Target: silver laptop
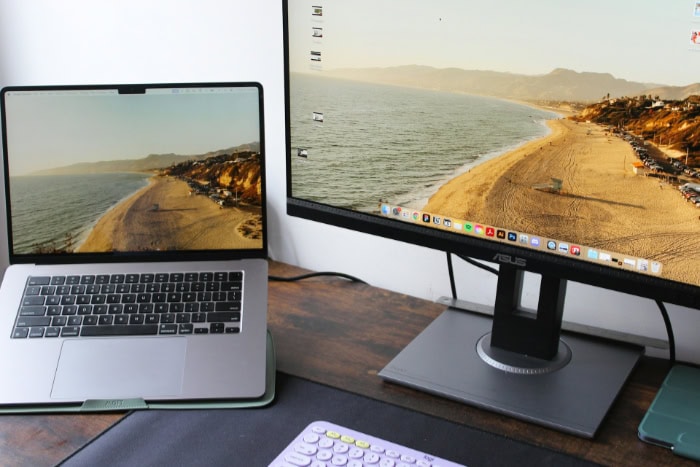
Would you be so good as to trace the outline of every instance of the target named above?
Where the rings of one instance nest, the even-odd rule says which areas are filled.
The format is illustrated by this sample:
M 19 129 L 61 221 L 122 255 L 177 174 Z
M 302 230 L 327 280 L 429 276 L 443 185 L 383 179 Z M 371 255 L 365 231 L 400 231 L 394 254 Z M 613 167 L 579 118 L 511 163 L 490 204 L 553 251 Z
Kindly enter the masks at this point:
M 10 266 L 5 272 L 0 291 L 0 406 L 47 404 L 95 404 L 105 410 L 113 406 L 108 401 L 203 401 L 262 397 L 266 390 L 267 266 L 264 166 L 263 93 L 259 83 L 202 83 L 186 84 L 14 87 L 2 89 L 2 133 Z

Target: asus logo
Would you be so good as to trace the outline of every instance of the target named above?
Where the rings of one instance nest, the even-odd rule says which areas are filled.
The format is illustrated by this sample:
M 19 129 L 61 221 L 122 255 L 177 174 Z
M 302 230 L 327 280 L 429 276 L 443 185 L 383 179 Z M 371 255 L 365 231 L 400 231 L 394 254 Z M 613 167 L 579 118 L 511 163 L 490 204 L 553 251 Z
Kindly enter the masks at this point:
M 494 254 L 493 260 L 497 261 L 501 263 L 506 263 L 514 265 L 520 267 L 526 267 L 526 259 L 521 258 L 513 257 L 509 255 L 501 253 Z

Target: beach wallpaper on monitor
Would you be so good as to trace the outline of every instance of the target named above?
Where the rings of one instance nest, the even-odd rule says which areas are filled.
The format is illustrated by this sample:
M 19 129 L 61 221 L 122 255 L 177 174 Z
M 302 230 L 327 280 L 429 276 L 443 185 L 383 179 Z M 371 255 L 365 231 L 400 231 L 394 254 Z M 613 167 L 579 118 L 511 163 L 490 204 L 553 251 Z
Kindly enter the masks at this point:
M 477 1 L 323 1 L 289 0 L 289 45 L 292 195 L 340 207 L 539 249 L 700 286 L 700 80 L 700 2 L 684 0 L 639 2 Z
M 32 95 L 18 91 L 7 96 L 9 172 L 13 250 L 15 254 L 45 254 L 243 249 L 262 249 L 262 169 L 257 92 L 253 91 L 221 91 L 207 95 L 198 92 L 188 96 L 168 90 L 150 95 L 119 95 L 110 91 L 98 96 L 77 92 L 48 92 Z

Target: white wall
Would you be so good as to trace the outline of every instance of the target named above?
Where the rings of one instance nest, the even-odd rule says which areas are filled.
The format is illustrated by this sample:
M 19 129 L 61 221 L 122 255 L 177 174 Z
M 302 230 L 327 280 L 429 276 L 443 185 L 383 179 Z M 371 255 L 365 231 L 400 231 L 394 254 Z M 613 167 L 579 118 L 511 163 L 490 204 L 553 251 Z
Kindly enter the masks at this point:
M 341 271 L 361 277 L 374 285 L 416 296 L 433 299 L 450 294 L 444 253 L 359 234 L 286 216 L 285 209 L 283 72 L 281 0 L 112 0 L 0 0 L 0 85 L 255 80 L 264 84 L 266 98 L 265 115 L 267 138 L 271 257 L 312 269 Z M 663 323 L 653 302 L 576 284 L 570 284 L 564 319 L 626 332 L 659 338 L 665 338 Z M 678 359 L 700 363 L 700 342 L 693 331 L 700 328 L 700 311 L 671 306 L 669 311 L 678 337 Z M 456 271 L 460 286 L 459 297 L 486 304 L 493 300 L 495 282 L 494 277 L 457 262 Z M 7 265 L 6 244 L 0 247 L 0 266 Z M 665 352 L 650 350 L 652 355 L 665 356 Z

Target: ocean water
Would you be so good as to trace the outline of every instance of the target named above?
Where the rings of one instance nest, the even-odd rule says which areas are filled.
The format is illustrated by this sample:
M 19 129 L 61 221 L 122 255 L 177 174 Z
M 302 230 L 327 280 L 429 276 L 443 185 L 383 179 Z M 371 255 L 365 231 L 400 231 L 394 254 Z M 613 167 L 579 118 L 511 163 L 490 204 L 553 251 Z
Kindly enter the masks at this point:
M 86 238 L 90 230 L 101 216 L 112 207 L 146 185 L 151 175 L 136 173 L 111 173 L 105 174 L 42 176 L 32 176 L 12 177 L 11 182 L 12 233 L 15 246 L 15 253 L 24 254 L 35 252 L 38 247 L 64 249 L 71 245 L 74 249 Z
M 455 93 L 356 82 L 294 73 L 291 80 L 291 126 L 293 195 L 339 207 L 377 213 L 379 201 L 420 209 L 441 185 L 479 163 L 547 134 L 546 120 L 556 118 L 556 114 L 505 100 Z M 307 158 L 297 157 L 296 148 L 305 148 L 309 154 Z M 323 113 L 323 122 L 313 120 L 314 113 Z

